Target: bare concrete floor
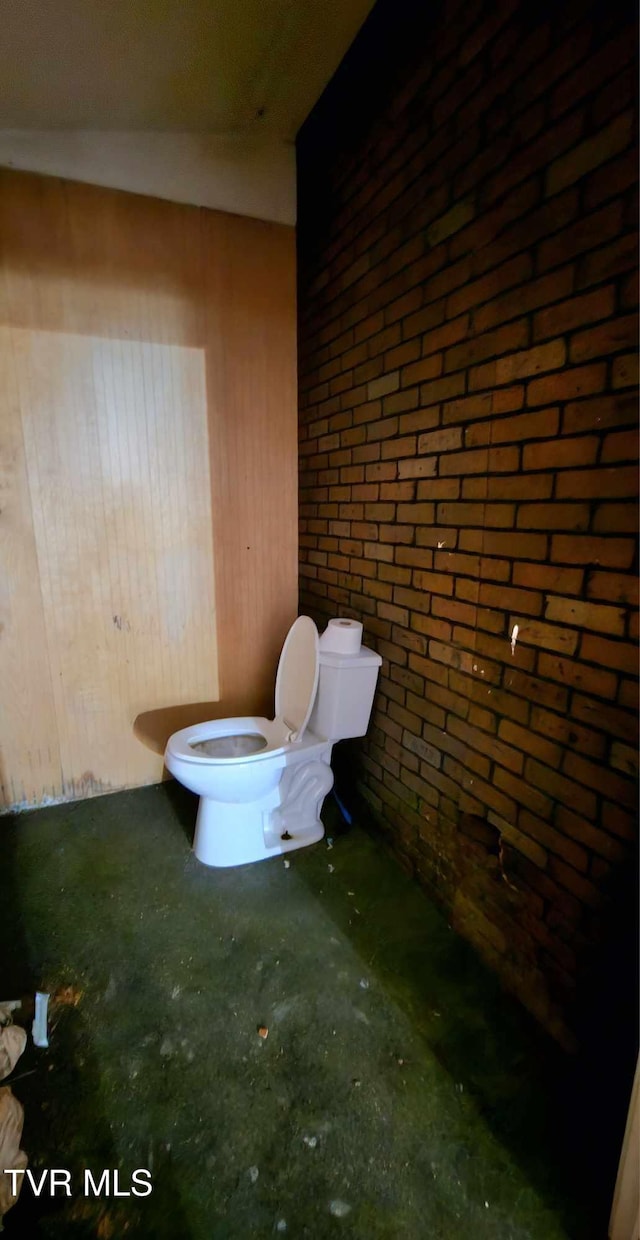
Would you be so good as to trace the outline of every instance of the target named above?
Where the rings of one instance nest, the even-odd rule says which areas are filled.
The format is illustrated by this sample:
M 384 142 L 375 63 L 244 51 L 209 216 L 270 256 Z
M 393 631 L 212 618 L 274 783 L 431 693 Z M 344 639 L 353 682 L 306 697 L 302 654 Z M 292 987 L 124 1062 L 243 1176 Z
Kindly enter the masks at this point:
M 374 839 L 357 828 L 343 834 L 329 804 L 331 848 L 326 841 L 291 856 L 225 872 L 202 868 L 190 851 L 196 801 L 174 783 L 22 815 L 3 827 L 1 923 L 4 944 L 14 948 L 2 972 L 2 998 L 36 987 L 54 992 L 68 986 L 77 1002 L 56 1009 L 48 1051 L 29 1047 L 12 1076 L 27 1113 L 23 1141 L 35 1173 L 54 1166 L 72 1172 L 72 1196 L 35 1196 L 28 1184 L 5 1222 L 7 1235 L 212 1238 L 311 1237 L 543 1240 L 604 1236 L 602 1215 L 555 1100 L 565 1063 L 448 927 L 445 920 Z M 152 1172 L 152 1195 L 93 1199 L 82 1192 L 85 1167 L 98 1179 L 105 1168 L 119 1169 L 119 1191 L 128 1191 L 135 1168 Z

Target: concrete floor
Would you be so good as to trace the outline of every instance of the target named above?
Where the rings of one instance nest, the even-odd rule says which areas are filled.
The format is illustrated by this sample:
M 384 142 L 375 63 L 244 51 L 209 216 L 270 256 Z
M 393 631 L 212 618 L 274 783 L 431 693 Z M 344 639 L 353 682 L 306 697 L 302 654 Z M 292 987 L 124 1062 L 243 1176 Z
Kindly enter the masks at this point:
M 378 843 L 358 828 L 341 834 L 330 799 L 328 830 L 334 839 L 291 855 L 288 869 L 280 858 L 232 871 L 208 870 L 189 851 L 197 802 L 175 783 L 24 814 L 3 827 L 0 915 L 3 942 L 13 944 L 12 960 L 1 976 L 1 998 L 36 987 L 54 992 L 68 985 L 79 1002 L 56 1008 L 48 1051 L 29 1047 L 12 1075 L 26 1114 L 23 1142 L 33 1169 L 66 1168 L 72 1172 L 73 1196 L 36 1198 L 27 1184 L 5 1222 L 6 1235 L 215 1238 L 312 1237 L 544 1240 L 605 1235 L 584 1169 L 572 1167 L 572 1138 L 557 1107 L 557 1090 L 567 1066 Z M 137 1167 L 153 1171 L 153 1195 L 95 1201 L 82 1195 L 83 1168 L 119 1168 L 121 1191 Z

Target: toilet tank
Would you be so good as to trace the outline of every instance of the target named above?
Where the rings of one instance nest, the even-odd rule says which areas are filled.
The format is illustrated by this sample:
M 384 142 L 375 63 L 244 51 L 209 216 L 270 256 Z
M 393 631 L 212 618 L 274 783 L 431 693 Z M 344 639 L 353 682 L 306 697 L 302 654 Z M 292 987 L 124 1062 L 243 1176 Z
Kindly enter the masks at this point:
M 378 654 L 363 646 L 355 654 L 345 654 L 320 650 L 318 687 L 314 706 L 308 725 L 311 732 L 319 738 L 335 741 L 365 735 L 368 727 L 379 670 L 382 660 Z

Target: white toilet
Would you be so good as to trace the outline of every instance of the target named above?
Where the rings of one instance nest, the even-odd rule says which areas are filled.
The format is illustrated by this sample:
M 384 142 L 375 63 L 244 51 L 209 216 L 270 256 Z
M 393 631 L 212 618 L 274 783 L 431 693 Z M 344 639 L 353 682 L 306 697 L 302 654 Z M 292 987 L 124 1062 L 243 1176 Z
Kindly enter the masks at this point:
M 320 817 L 322 802 L 334 783 L 330 763 L 333 742 L 365 735 L 368 726 L 381 657 L 363 646 L 350 655 L 321 647 L 316 626 L 309 617 L 300 616 L 289 630 L 280 656 L 275 687 L 275 718 L 241 717 L 205 722 L 172 734 L 165 749 L 165 766 L 180 783 L 200 796 L 194 843 L 195 856 L 206 865 L 221 867 L 238 865 L 285 853 L 320 840 L 325 832 Z

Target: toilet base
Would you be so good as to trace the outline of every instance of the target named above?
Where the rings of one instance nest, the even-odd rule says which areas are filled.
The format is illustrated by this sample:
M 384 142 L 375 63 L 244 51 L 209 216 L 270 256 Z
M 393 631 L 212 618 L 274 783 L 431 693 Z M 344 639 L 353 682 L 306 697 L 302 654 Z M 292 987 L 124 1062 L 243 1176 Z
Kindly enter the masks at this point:
M 232 804 L 201 797 L 199 803 L 193 849 L 198 860 L 210 867 L 227 867 L 247 864 L 290 852 L 317 842 L 324 837 L 324 826 L 319 816 L 310 821 L 301 821 L 299 826 L 288 820 L 286 827 L 274 822 L 275 814 L 270 810 L 266 810 L 262 802 L 245 805 Z M 282 833 L 291 837 L 283 839 Z

